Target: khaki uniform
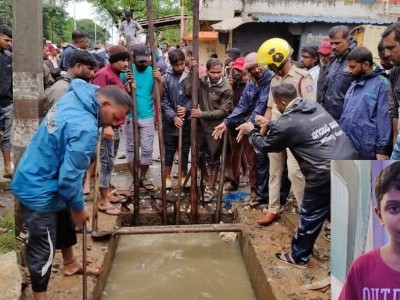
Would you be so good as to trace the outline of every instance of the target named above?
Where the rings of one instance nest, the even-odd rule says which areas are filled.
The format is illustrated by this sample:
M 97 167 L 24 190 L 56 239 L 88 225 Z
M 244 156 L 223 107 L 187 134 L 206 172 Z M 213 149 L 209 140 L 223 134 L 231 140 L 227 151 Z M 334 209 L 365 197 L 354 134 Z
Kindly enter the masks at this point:
M 268 153 L 270 164 L 269 193 L 269 212 L 276 214 L 278 214 L 280 206 L 280 195 L 281 179 L 284 167 L 285 160 L 287 159 L 288 173 L 289 180 L 291 181 L 293 194 L 296 198 L 299 209 L 304 195 L 305 182 L 304 177 L 299 167 L 298 163 L 288 148 L 287 151 L 283 151 L 278 153 Z M 300 97 L 309 100 L 316 100 L 315 92 L 313 88 L 313 81 L 311 76 L 308 72 L 293 65 L 293 66 L 287 75 L 283 77 L 277 75 L 272 78 L 271 83 L 271 87 L 279 85 L 283 83 L 291 83 L 295 86 Z M 272 120 L 278 119 L 281 115 L 276 106 L 270 91 L 267 107 L 272 107 Z

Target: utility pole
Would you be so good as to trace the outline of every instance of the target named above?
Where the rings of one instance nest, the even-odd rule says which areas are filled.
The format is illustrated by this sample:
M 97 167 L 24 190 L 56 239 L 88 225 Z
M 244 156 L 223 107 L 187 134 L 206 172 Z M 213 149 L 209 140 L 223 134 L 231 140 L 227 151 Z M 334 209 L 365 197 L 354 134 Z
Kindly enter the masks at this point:
M 42 55 L 42 43 L 43 39 L 42 28 L 42 1 L 23 0 L 13 1 L 13 14 L 14 18 L 13 31 L 13 102 L 14 118 L 13 141 L 14 163 L 16 168 L 31 138 L 38 127 L 40 119 L 39 117 L 43 115 L 43 105 L 44 93 Z M 15 201 L 15 214 L 16 234 L 18 235 L 21 229 L 21 219 L 19 202 Z
M 97 26 L 95 21 L 94 24 L 94 36 L 95 34 L 94 39 L 94 43 L 96 43 L 97 39 Z

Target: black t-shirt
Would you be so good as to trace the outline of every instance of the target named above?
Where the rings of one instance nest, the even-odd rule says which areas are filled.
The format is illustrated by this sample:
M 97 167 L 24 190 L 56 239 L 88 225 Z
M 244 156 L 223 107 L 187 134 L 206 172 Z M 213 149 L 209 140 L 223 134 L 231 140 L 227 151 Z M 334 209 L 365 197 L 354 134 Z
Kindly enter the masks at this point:
M 7 50 L 3 51 L 0 51 L 0 103 L 0 107 L 5 107 L 9 105 L 13 102 L 13 98 L 12 65 L 12 53 Z

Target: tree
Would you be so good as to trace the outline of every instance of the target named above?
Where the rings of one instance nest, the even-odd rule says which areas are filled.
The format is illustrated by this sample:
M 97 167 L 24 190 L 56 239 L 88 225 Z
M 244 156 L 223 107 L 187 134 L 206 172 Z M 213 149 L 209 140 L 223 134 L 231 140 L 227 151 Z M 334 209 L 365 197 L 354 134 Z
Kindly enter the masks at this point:
M 12 0 L 0 0 L 0 24 L 5 24 L 11 27 L 12 25 L 12 15 L 13 17 L 12 8 Z
M 50 4 L 44 4 L 43 7 L 43 39 L 50 40 L 54 43 L 60 43 L 65 41 L 69 41 L 71 37 L 71 33 L 68 19 L 70 19 L 66 11 L 62 7 Z
M 77 28 L 84 29 L 87 33 L 90 41 L 90 45 L 92 45 L 96 40 L 100 40 L 104 43 L 106 42 L 106 38 L 105 33 L 106 29 L 96 24 L 96 39 L 95 38 L 95 23 L 90 19 L 80 19 L 82 20 L 77 20 Z

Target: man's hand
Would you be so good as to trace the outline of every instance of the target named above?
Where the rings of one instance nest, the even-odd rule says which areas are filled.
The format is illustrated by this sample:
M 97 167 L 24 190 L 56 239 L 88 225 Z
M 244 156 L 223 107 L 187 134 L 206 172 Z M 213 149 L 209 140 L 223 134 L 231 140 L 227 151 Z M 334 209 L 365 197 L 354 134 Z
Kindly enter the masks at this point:
M 267 130 L 268 122 L 266 118 L 260 115 L 257 115 L 255 119 L 255 124 L 259 126 L 260 128 L 260 134 L 264 136 L 266 134 Z
M 162 80 L 162 77 L 161 72 L 157 69 L 158 70 L 153 70 L 153 78 L 156 79 L 160 84 Z
M 190 70 L 193 70 L 194 66 L 198 63 L 197 62 L 194 58 L 190 58 L 189 61 L 189 66 Z
M 126 74 L 126 80 L 128 81 L 132 81 L 133 79 L 133 74 L 131 70 L 127 69 Z
M 238 143 L 242 140 L 243 136 L 248 134 L 254 129 L 254 125 L 250 122 L 247 122 L 237 127 L 237 128 L 235 129 L 239 131 L 238 135 L 236 139 Z
M 234 81 L 232 77 L 233 76 L 228 76 L 227 78 L 227 82 L 232 86 L 233 86 Z
M 186 108 L 182 106 L 177 105 L 177 113 L 178 117 L 184 118 L 183 117 L 185 116 L 186 112 Z
M 108 127 L 104 127 L 103 131 L 103 135 L 104 139 L 106 139 L 110 141 L 113 141 L 114 139 L 114 131 L 112 127 L 110 126 L 106 126 Z
M 174 117 L 174 125 L 178 128 L 183 126 L 184 122 L 183 123 L 184 119 L 177 116 L 178 117 Z
M 376 154 L 376 160 L 389 160 L 389 156 L 381 154 Z
M 71 217 L 73 221 L 76 226 L 82 226 L 86 221 L 90 221 L 90 217 L 89 213 L 85 207 L 84 210 L 80 212 L 71 211 Z
M 213 138 L 217 140 L 217 139 L 221 139 L 224 132 L 225 132 L 226 128 L 225 122 L 224 124 L 222 121 L 222 123 L 215 127 L 215 129 L 212 134 Z
M 199 106 L 197 109 L 192 109 L 191 112 L 191 116 L 195 118 L 201 118 L 202 116 L 202 112 Z

